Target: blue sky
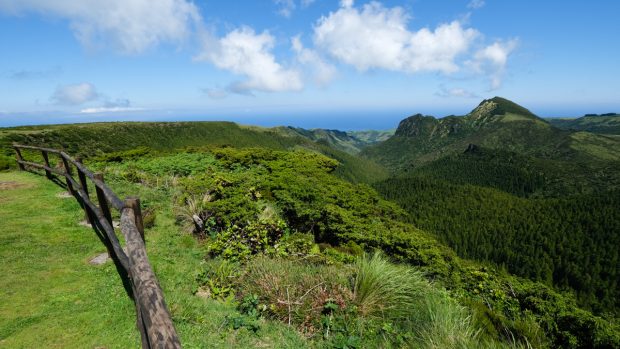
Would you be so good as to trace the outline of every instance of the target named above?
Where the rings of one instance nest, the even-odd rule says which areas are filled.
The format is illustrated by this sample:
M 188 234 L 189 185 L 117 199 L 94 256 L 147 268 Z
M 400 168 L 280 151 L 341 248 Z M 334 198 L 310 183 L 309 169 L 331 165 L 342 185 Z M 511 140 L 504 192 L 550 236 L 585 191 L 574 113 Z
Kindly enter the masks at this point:
M 0 0 L 0 126 L 70 122 L 129 120 L 231 120 L 249 124 L 353 129 L 392 128 L 404 117 L 419 112 L 438 116 L 467 113 L 483 99 L 497 95 L 509 98 L 543 116 L 567 116 L 620 111 L 619 65 L 620 1 L 402 0 L 398 1 L 256 0 L 252 1 L 126 0 Z

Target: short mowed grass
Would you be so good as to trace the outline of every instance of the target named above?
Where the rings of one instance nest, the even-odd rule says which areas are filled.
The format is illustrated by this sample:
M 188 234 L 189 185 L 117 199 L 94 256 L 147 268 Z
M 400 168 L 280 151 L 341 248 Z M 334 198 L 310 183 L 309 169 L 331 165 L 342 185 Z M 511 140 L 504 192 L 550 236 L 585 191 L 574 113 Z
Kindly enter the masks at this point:
M 0 174 L 0 348 L 139 348 L 140 338 L 135 326 L 135 307 L 125 292 L 114 265 L 108 262 L 100 266 L 93 266 L 88 263 L 91 258 L 106 250 L 91 229 L 77 224 L 84 218 L 76 199 L 56 197 L 64 190 L 41 175 L 13 171 Z M 239 314 L 234 305 L 195 296 L 196 276 L 203 266 L 205 251 L 198 241 L 175 226 L 169 200 L 165 193 L 135 186 L 111 184 L 121 197 L 128 194 L 138 195 L 157 212 L 156 225 L 146 231 L 147 253 L 162 287 L 176 327 L 184 348 L 260 347 L 299 348 L 307 345 L 297 332 L 277 322 L 264 321 L 258 334 L 242 328 L 235 330 L 227 326 L 227 318 Z
M 139 346 L 139 338 L 135 330 L 134 307 L 124 290 L 113 265 L 109 262 L 99 267 L 88 264 L 89 259 L 106 250 L 91 229 L 77 224 L 83 217 L 78 204 L 74 199 L 56 197 L 64 190 L 42 177 L 28 173 L 9 172 L 0 174 L 0 235 L 0 347 L 13 348 L 86 348 L 91 347 L 126 348 Z

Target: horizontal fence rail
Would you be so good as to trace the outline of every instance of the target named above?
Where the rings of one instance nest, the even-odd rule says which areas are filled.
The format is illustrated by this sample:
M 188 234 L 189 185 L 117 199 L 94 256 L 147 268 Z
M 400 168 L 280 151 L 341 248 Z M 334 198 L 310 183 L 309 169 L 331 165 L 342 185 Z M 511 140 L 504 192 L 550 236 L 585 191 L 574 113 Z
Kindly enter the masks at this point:
M 181 344 L 173 324 L 159 283 L 147 258 L 140 202 L 137 197 L 128 197 L 123 201 L 106 185 L 102 173 L 93 173 L 84 166 L 80 158 L 74 158 L 60 150 L 26 145 L 13 144 L 18 165 L 21 170 L 33 168 L 45 171 L 46 177 L 53 180 L 55 175 L 65 179 L 66 188 L 77 200 L 85 211 L 86 218 L 108 250 L 108 254 L 115 264 L 126 289 L 136 306 L 136 325 L 141 334 L 142 348 L 181 348 Z M 123 249 L 114 230 L 110 206 L 120 212 L 120 229 L 125 241 L 126 253 Z M 21 150 L 26 150 L 40 152 L 43 160 L 43 164 L 24 160 Z M 91 201 L 88 188 L 88 179 L 93 184 L 97 199 L 97 205 Z M 50 153 L 57 156 L 63 166 L 52 167 L 49 160 Z M 74 168 L 77 173 L 78 181 L 73 176 Z

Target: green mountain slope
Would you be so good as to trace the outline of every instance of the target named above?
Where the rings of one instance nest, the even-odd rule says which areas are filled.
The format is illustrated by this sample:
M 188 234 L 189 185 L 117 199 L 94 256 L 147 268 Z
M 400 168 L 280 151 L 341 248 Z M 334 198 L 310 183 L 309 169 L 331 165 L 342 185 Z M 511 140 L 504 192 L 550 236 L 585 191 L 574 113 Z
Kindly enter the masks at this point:
M 320 143 L 325 144 L 331 147 L 354 155 L 358 153 L 367 146 L 381 142 L 393 135 L 394 131 L 390 130 L 384 131 L 371 130 L 365 131 L 350 131 L 346 132 L 337 130 L 321 129 L 306 129 L 290 127 L 278 127 L 273 129 L 286 135 L 293 136 L 301 136 Z
M 213 293 L 227 287 L 255 290 L 258 303 L 269 305 L 261 311 L 267 316 L 288 322 L 291 311 L 282 303 L 288 289 L 298 291 L 298 285 L 281 278 L 290 267 L 293 273 L 300 270 L 296 263 L 307 263 L 315 270 L 296 278 L 304 280 L 305 289 L 296 295 L 307 293 L 320 299 L 307 309 L 321 309 L 330 301 L 339 304 L 328 309 L 327 319 L 310 311 L 300 313 L 295 309 L 293 325 L 306 322 L 306 329 L 315 333 L 327 325 L 335 336 L 342 335 L 346 338 L 362 336 L 362 347 L 402 347 L 409 341 L 415 347 L 427 347 L 417 344 L 418 337 L 411 338 L 411 327 L 428 326 L 427 320 L 417 324 L 419 314 L 409 318 L 414 324 L 379 317 L 379 322 L 359 323 L 356 319 L 365 319 L 365 312 L 340 289 L 327 287 L 328 280 L 318 281 L 315 275 L 335 276 L 336 271 L 345 272 L 352 267 L 349 263 L 363 251 L 381 250 L 394 260 L 414 267 L 437 286 L 448 288 L 449 295 L 465 306 L 480 331 L 477 344 L 455 347 L 484 347 L 485 338 L 544 347 L 596 346 L 617 345 L 616 328 L 612 321 L 578 308 L 572 295 L 558 293 L 545 284 L 511 276 L 498 269 L 462 259 L 431 235 L 407 222 L 407 213 L 394 204 L 383 199 L 370 187 L 345 181 L 333 175 L 334 160 L 307 150 L 281 151 L 266 149 L 237 149 L 227 147 L 150 156 L 119 162 L 93 164 L 113 179 L 137 182 L 146 187 L 156 187 L 166 182 L 171 193 L 167 195 L 178 205 L 179 221 L 188 223 L 205 243 L 206 249 L 215 260 L 209 264 L 214 268 L 228 262 L 245 273 L 234 277 L 238 284 L 214 280 L 220 269 L 208 271 L 205 284 Z M 264 256 L 289 259 L 275 260 L 265 268 Z M 434 299 L 420 298 L 426 307 L 435 307 Z M 431 318 L 443 320 L 444 310 L 438 309 Z M 195 227 L 194 214 L 204 220 L 204 225 Z M 381 341 L 385 338 L 388 344 L 368 344 L 371 339 Z M 305 303 L 291 305 L 297 310 Z M 385 316 L 392 316 L 391 311 L 382 311 Z M 330 339 L 316 335 L 314 340 Z M 222 278 L 230 281 L 226 273 Z M 430 337 L 431 343 L 439 339 Z
M 620 252 L 617 247 L 620 243 L 620 192 L 614 191 L 556 199 L 530 199 L 520 198 L 494 189 L 468 185 L 461 185 L 442 180 L 433 179 L 431 174 L 427 177 L 393 178 L 374 185 L 387 198 L 399 203 L 409 214 L 409 221 L 420 228 L 433 232 L 463 257 L 494 262 L 510 272 L 575 292 L 581 304 L 600 313 L 612 311 L 620 315 L 620 277 L 619 270 Z M 522 179 L 517 175 L 511 178 Z
M 401 121 L 395 135 L 386 141 L 364 149 L 361 154 L 385 166 L 396 174 L 410 173 L 441 159 L 446 162 L 446 156 L 454 159 L 472 144 L 485 149 L 499 152 L 495 157 L 496 164 L 502 162 L 501 153 L 508 156 L 504 162 L 510 164 L 511 153 L 527 159 L 528 165 L 557 184 L 552 190 L 546 190 L 546 195 L 553 191 L 558 195 L 568 194 L 562 187 L 567 187 L 577 193 L 590 191 L 599 184 L 617 186 L 620 182 L 620 175 L 617 170 L 620 159 L 620 140 L 586 132 L 575 132 L 558 129 L 530 112 L 526 109 L 502 98 L 497 97 L 484 101 L 468 114 L 460 117 L 452 116 L 439 119 L 429 116 L 415 115 Z
M 63 149 L 69 153 L 87 158 L 107 154 L 126 151 L 140 147 L 146 147 L 158 152 L 168 152 L 187 147 L 221 146 L 244 147 L 263 147 L 273 149 L 286 149 L 301 148 L 313 150 L 327 155 L 339 161 L 341 165 L 335 170 L 337 174 L 348 180 L 355 182 L 371 182 L 385 177 L 385 170 L 371 160 L 362 159 L 324 143 L 318 143 L 309 138 L 296 133 L 283 133 L 279 127 L 273 129 L 249 126 L 241 126 L 231 122 L 119 122 L 115 123 L 100 123 L 25 127 L 0 129 L 0 147 L 8 157 L 13 155 L 9 145 L 13 142 Z M 0 157 L 0 166 L 8 160 Z
M 457 251 L 460 256 L 495 263 L 514 273 L 576 292 L 582 304 L 599 312 L 611 311 L 618 313 L 617 295 L 614 291 L 620 281 L 620 276 L 602 265 L 617 269 L 618 264 L 617 247 L 620 234 L 620 211 L 618 201 L 620 186 L 620 143 L 618 139 L 586 132 L 561 130 L 512 102 L 497 97 L 483 102 L 463 117 L 452 116 L 441 119 L 417 114 L 400 122 L 395 135 L 385 142 L 365 149 L 362 154 L 383 164 L 392 170 L 394 178 L 375 184 L 385 197 L 398 203 L 409 212 L 411 222 L 435 234 Z
M 546 119 L 549 123 L 558 128 L 568 130 L 584 131 L 601 134 L 614 135 L 620 135 L 620 114 L 614 113 L 608 113 L 599 115 L 594 114 L 590 114 L 577 118 L 550 118 Z

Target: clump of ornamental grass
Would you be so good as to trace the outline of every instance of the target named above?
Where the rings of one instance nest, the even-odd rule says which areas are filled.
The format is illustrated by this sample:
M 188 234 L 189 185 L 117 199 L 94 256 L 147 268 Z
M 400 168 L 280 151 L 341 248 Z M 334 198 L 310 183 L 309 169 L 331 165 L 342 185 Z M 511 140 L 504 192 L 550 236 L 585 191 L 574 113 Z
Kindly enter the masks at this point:
M 353 286 L 354 301 L 361 316 L 366 317 L 393 320 L 407 320 L 414 309 L 420 308 L 422 301 L 421 297 L 428 285 L 420 274 L 409 267 L 392 264 L 378 252 L 357 259 L 355 266 L 355 274 Z
M 388 324 L 400 333 L 406 333 L 408 339 L 398 344 L 420 348 L 475 348 L 482 344 L 477 339 L 479 332 L 465 308 L 452 299 L 445 290 L 432 286 L 421 273 L 408 266 L 393 264 L 377 252 L 357 259 L 355 266 L 355 275 L 353 283 L 353 299 L 360 317 L 370 322 Z M 386 336 L 385 341 L 389 343 L 395 339 Z

